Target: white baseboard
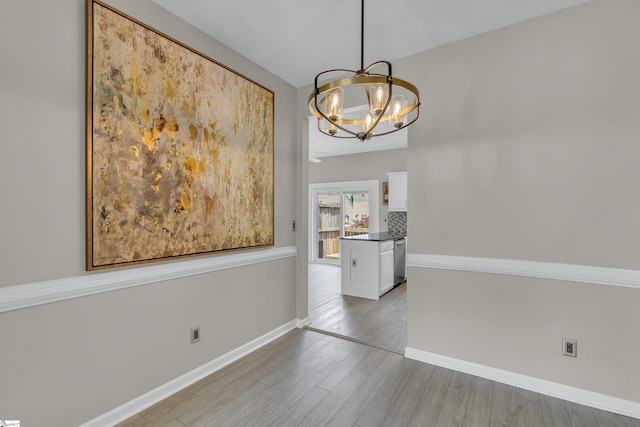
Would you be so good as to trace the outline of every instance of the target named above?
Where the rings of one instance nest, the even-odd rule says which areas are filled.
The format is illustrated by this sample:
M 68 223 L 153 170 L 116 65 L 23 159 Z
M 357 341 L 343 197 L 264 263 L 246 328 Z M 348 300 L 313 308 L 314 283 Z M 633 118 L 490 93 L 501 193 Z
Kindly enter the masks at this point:
M 297 319 L 289 322 L 241 346 L 189 372 L 114 409 L 83 424 L 79 427 L 98 427 L 113 426 L 137 414 L 143 410 L 153 405 L 228 365 L 296 328 L 301 319 Z
M 301 329 L 310 324 L 310 321 L 308 317 L 307 318 L 301 319 L 296 319 L 296 327 L 300 329 Z
M 439 366 L 506 384 L 591 407 L 631 417 L 640 419 L 640 403 L 610 396 L 557 383 L 516 373 L 490 367 L 425 351 L 407 347 L 405 351 L 405 357 L 422 362 Z

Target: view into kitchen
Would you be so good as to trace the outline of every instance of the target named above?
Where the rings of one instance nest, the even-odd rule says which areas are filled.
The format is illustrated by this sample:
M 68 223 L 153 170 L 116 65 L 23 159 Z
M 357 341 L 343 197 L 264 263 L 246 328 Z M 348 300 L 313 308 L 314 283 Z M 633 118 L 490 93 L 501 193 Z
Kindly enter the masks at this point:
M 378 146 L 372 140 L 360 145 L 359 152 L 317 156 L 309 164 L 309 257 L 308 272 L 309 294 L 309 328 L 344 337 L 400 353 L 406 348 L 406 260 L 407 206 L 406 135 L 404 145 Z M 315 148 L 310 142 L 310 152 Z
M 357 193 L 351 192 L 342 193 L 336 192 L 319 192 L 317 196 L 317 216 L 318 245 L 318 258 L 325 260 L 340 260 L 340 238 L 342 237 L 366 234 L 369 232 L 369 192 L 361 192 Z

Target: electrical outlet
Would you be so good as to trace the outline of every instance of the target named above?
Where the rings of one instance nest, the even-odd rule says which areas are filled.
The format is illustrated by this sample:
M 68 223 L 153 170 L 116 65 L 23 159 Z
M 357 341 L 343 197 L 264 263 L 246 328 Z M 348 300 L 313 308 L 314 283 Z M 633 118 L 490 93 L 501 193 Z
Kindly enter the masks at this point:
M 573 357 L 577 357 L 577 340 L 573 339 L 562 338 L 562 354 L 565 356 Z
M 191 329 L 191 333 L 190 335 L 192 344 L 198 342 L 200 339 L 199 327 L 197 327 Z

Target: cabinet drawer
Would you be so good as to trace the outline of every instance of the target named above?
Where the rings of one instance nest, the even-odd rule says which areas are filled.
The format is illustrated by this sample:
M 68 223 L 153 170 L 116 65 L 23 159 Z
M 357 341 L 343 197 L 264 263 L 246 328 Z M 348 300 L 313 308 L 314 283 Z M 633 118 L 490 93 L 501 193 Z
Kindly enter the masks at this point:
M 394 244 L 393 240 L 388 240 L 390 241 L 385 241 L 380 243 L 380 253 L 393 250 Z

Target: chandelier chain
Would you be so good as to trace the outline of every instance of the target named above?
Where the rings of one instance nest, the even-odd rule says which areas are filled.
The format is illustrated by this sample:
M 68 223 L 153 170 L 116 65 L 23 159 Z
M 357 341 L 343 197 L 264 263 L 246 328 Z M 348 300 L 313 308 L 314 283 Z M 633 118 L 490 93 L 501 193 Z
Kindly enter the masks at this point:
M 364 70 L 364 0 L 361 0 L 361 55 L 360 70 Z

